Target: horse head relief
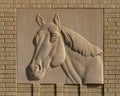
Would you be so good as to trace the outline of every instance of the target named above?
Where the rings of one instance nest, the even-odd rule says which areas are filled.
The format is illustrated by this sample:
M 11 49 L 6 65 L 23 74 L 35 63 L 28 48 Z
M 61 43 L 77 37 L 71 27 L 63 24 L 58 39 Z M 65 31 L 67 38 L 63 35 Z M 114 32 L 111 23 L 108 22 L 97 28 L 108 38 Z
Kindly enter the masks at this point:
M 28 66 L 27 71 L 31 80 L 42 80 L 45 76 L 46 73 L 53 69 L 57 67 L 61 67 L 66 75 L 67 79 L 68 77 L 70 81 L 75 84 L 77 83 L 94 84 L 102 84 L 103 82 L 103 54 L 102 50 L 98 47 L 89 42 L 87 42 L 89 41 L 76 32 L 75 32 L 69 28 L 66 27 L 61 25 L 59 15 L 56 14 L 54 17 L 52 22 L 50 23 L 46 23 L 44 19 L 39 15 L 36 16 L 36 21 L 39 26 L 40 29 L 38 31 L 33 40 L 33 43 L 35 48 L 33 56 L 31 61 L 29 65 Z

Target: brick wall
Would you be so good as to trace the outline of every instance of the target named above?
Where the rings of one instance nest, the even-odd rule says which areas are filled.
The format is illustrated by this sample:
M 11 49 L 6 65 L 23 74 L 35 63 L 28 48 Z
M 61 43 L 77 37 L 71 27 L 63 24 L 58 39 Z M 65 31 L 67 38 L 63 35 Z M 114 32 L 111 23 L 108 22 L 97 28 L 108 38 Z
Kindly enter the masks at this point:
M 120 96 L 120 0 L 0 0 L 0 96 Z M 42 84 L 44 85 L 38 84 L 18 84 L 17 81 L 17 51 L 16 53 L 17 48 L 16 43 L 16 33 L 17 35 L 16 28 L 16 9 L 18 9 L 19 8 L 23 9 L 26 8 L 35 8 L 33 9 L 42 8 L 90 8 L 94 9 L 95 8 L 99 8 L 104 10 L 104 85 L 95 85 L 97 86 L 91 85 L 87 86 L 81 85 L 65 85 L 61 84 L 53 85 L 55 84 L 48 85 Z

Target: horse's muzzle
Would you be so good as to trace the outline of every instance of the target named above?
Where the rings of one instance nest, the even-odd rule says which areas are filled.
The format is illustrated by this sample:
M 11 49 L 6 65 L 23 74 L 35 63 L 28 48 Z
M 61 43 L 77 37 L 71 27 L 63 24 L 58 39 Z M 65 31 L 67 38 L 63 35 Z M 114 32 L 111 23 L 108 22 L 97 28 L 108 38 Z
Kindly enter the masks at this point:
M 34 80 L 39 80 L 43 78 L 45 74 L 45 70 L 43 70 L 42 66 L 39 64 L 30 64 L 29 69 L 30 67 L 29 74 L 31 79 Z

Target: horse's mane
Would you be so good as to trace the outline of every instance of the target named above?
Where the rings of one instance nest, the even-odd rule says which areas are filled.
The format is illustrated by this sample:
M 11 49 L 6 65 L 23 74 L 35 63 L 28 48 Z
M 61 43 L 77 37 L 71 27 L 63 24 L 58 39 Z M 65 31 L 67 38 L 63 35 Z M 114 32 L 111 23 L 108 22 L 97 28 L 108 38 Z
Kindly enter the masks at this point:
M 83 56 L 87 56 L 86 57 L 90 56 L 95 57 L 93 56 L 101 55 L 103 53 L 101 49 L 87 41 L 84 37 L 77 33 L 71 30 L 70 29 L 63 26 L 61 28 L 61 33 L 63 38 L 66 45 L 71 48 L 71 50 L 75 51 L 76 52 L 77 52 Z

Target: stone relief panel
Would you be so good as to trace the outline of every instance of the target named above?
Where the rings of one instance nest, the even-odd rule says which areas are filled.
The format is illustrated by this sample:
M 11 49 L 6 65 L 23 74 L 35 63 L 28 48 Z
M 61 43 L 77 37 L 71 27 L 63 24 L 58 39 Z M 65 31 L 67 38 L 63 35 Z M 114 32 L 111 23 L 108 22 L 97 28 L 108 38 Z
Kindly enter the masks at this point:
M 22 10 L 18 9 L 17 12 L 17 34 L 18 44 L 17 42 L 18 50 L 18 82 L 21 83 L 39 83 L 50 83 L 83 84 L 103 84 L 103 50 L 102 52 L 103 46 L 103 11 L 99 9 L 41 9 L 35 10 L 31 9 L 31 10 L 26 9 Z

